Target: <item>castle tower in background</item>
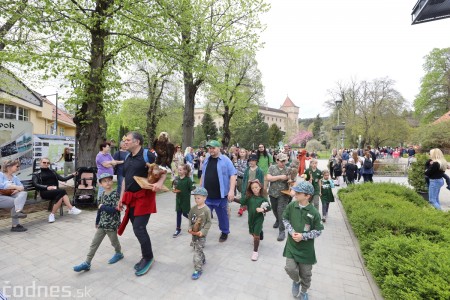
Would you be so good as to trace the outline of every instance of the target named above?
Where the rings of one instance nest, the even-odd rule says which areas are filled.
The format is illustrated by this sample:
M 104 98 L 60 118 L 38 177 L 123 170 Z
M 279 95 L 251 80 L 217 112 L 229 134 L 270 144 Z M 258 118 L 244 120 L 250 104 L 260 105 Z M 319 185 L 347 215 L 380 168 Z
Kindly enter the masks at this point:
M 287 96 L 284 102 L 280 108 L 282 110 L 287 113 L 286 126 L 286 137 L 289 137 L 288 138 L 294 133 L 298 131 L 298 125 L 299 107 L 296 106 L 288 96 Z

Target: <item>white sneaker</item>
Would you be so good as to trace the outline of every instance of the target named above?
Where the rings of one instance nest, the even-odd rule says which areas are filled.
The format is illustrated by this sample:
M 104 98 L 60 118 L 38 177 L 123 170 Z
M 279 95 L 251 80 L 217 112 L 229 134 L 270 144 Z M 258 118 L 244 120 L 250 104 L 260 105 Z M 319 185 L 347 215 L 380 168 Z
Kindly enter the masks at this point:
M 48 222 L 51 223 L 55 222 L 55 215 L 52 213 L 51 213 L 48 218 Z
M 82 211 L 74 206 L 73 205 L 72 210 L 71 208 L 68 212 L 68 214 L 77 215 L 81 213 Z

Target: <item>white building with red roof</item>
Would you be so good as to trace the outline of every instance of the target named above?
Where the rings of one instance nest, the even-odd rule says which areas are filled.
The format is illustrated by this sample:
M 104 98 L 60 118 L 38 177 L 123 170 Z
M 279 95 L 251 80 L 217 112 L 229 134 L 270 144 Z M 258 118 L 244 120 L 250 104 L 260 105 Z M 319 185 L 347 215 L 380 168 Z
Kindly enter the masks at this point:
M 264 120 L 270 127 L 272 124 L 276 124 L 280 130 L 284 132 L 288 135 L 291 133 L 296 132 L 298 129 L 299 107 L 295 105 L 293 101 L 287 96 L 283 103 L 281 105 L 279 109 L 260 105 L 258 108 L 258 113 L 262 114 Z M 204 108 L 195 108 L 194 113 L 195 122 L 194 126 L 201 125 L 203 117 L 205 110 Z M 223 119 L 218 115 L 211 111 L 211 114 L 217 127 L 220 128 L 223 126 Z

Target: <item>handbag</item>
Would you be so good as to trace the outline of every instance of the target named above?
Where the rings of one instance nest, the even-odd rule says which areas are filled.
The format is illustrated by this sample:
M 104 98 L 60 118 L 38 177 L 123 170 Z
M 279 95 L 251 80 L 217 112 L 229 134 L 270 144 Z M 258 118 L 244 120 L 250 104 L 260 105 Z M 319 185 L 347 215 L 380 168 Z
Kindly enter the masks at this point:
M 0 195 L 7 196 L 11 196 L 12 194 L 15 190 L 16 189 L 0 189 Z

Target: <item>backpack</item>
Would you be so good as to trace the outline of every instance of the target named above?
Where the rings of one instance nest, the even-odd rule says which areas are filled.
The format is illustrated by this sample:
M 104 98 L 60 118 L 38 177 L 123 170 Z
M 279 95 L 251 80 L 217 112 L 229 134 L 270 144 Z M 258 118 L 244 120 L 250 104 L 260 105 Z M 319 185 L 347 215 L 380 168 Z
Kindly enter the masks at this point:
M 337 163 L 333 165 L 333 171 L 336 176 L 341 176 L 342 172 L 342 165 L 339 163 Z
M 144 150 L 143 154 L 144 160 L 146 163 L 150 163 L 149 153 L 152 153 L 148 151 L 150 150 L 146 148 L 144 148 Z M 127 159 L 130 153 L 128 152 L 125 157 L 124 162 Z
M 363 168 L 367 170 L 371 169 L 373 166 L 371 159 L 365 158 L 363 164 Z

